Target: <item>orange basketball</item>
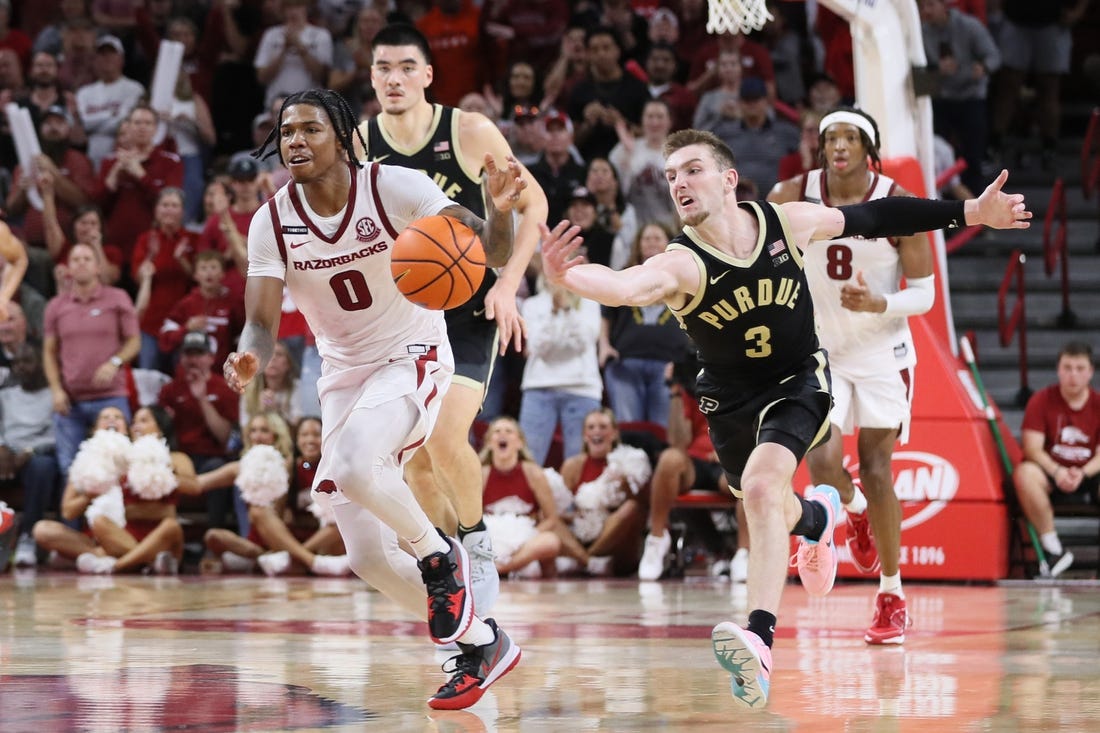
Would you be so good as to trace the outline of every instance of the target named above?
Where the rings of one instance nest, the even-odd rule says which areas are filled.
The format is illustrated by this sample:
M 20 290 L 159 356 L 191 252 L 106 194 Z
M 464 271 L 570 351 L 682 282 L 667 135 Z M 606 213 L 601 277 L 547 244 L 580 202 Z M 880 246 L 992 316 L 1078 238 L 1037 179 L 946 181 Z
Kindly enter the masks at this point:
M 433 215 L 413 222 L 396 238 L 391 259 L 391 272 L 396 286 L 408 300 L 425 308 L 436 310 L 451 309 L 466 303 L 481 286 L 485 270 L 485 256 L 483 246 L 476 233 L 459 220 L 443 215 Z

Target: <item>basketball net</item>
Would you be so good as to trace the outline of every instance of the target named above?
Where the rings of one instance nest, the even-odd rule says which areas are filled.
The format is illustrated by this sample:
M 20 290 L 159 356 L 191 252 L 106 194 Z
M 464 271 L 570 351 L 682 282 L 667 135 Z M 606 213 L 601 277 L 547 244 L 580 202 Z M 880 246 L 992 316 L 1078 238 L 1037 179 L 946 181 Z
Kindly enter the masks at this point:
M 765 0 L 708 0 L 709 10 L 708 22 L 706 29 L 708 33 L 717 34 L 726 32 L 747 34 L 752 31 L 762 29 L 768 20 L 774 19 L 772 15 L 768 12 L 765 6 Z

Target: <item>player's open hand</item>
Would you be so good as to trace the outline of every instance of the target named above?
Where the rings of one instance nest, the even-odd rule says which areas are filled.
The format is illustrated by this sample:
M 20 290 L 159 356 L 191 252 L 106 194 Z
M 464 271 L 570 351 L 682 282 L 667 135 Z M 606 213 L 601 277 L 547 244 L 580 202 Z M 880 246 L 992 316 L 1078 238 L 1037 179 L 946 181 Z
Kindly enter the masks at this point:
M 496 321 L 499 333 L 499 352 L 501 356 L 505 354 L 509 345 L 513 343 L 517 353 L 522 352 L 524 339 L 526 338 L 526 324 L 517 307 L 515 292 L 504 283 L 503 279 L 498 279 L 485 296 L 485 318 Z
M 514 208 L 527 184 L 522 175 L 522 168 L 516 159 L 511 155 L 507 156 L 505 169 L 499 168 L 492 154 L 487 153 L 484 162 L 486 174 L 486 187 L 495 207 L 500 211 L 509 211 Z
M 1007 180 L 1008 172 L 1005 168 L 976 200 L 976 218 L 968 223 L 983 224 L 992 228 L 1003 229 L 1025 229 L 1030 227 L 1031 212 L 1027 210 L 1023 194 L 1006 194 L 1002 189 Z
M 884 299 L 872 292 L 867 284 L 862 271 L 857 271 L 855 281 L 846 282 L 841 289 L 841 306 L 848 310 L 859 312 L 882 312 L 886 309 Z
M 567 271 L 573 267 L 585 263 L 585 258 L 577 252 L 583 243 L 583 237 L 580 236 L 581 228 L 572 224 L 567 220 L 563 220 L 551 230 L 541 221 L 539 227 L 542 238 L 541 255 L 544 276 L 552 283 L 561 283 Z
M 259 367 L 259 359 L 255 354 L 246 351 L 241 353 L 235 352 L 230 353 L 223 366 L 223 375 L 229 387 L 239 393 L 243 393 L 245 388 L 257 374 Z

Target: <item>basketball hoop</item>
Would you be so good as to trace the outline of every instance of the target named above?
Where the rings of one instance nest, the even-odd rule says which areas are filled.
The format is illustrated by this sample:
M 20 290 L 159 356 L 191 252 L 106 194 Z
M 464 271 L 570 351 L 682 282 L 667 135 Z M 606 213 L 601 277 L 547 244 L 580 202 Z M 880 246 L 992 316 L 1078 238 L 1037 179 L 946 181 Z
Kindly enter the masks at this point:
M 706 29 L 708 33 L 717 34 L 725 32 L 744 33 L 762 29 L 768 20 L 774 19 L 765 6 L 765 0 L 708 0 L 709 10 L 708 22 Z

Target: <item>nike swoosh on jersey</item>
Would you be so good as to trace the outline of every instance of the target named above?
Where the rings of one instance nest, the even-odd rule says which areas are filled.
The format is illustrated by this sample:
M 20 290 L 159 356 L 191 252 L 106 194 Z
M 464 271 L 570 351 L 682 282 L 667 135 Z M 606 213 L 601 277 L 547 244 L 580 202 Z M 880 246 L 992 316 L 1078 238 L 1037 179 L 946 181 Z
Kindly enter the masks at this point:
M 481 317 L 485 314 L 486 308 L 481 308 L 483 309 L 473 311 L 473 316 L 476 317 Z
M 720 274 L 716 276 L 711 277 L 709 280 L 709 284 L 714 285 L 722 278 L 729 273 L 728 269 L 727 271 Z
M 375 163 L 379 163 L 387 159 L 391 154 L 385 154 L 380 156 L 375 156 L 371 158 L 371 162 Z
M 290 249 L 296 249 L 309 243 L 314 240 L 307 240 L 302 242 L 290 243 L 289 245 Z

